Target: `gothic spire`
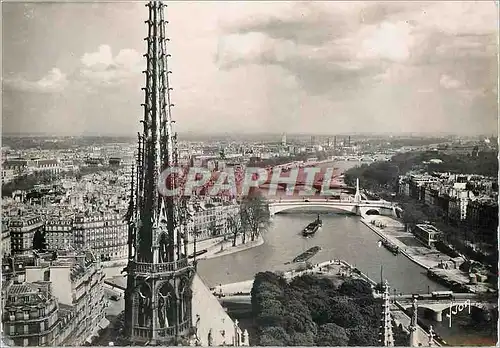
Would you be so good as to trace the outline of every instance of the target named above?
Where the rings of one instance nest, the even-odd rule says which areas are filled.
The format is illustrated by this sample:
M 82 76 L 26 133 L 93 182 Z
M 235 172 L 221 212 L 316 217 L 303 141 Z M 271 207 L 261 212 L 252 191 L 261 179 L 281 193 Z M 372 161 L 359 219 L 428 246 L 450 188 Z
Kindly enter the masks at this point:
M 140 185 L 140 228 L 145 230 L 139 233 L 139 246 L 138 255 L 141 260 L 147 262 L 153 262 L 153 248 L 157 240 L 157 234 L 154 230 L 158 228 L 159 222 L 166 221 L 169 239 L 175 240 L 175 215 L 173 197 L 162 197 L 159 193 L 157 188 L 161 173 L 166 168 L 175 165 L 175 143 L 172 125 L 171 109 L 173 105 L 171 101 L 169 76 L 171 72 L 168 67 L 168 59 L 171 55 L 167 53 L 167 44 L 169 40 L 166 36 L 166 26 L 167 22 L 164 18 L 164 11 L 167 6 L 160 1 L 150 1 L 147 5 L 149 12 L 149 17 L 146 23 L 148 27 L 148 36 L 144 39 L 147 43 L 146 64 L 144 94 L 145 100 L 143 104 L 144 111 L 143 126 L 143 142 L 141 154 L 142 160 L 142 172 Z
M 381 325 L 382 331 L 380 334 L 383 338 L 383 346 L 388 347 L 394 347 L 394 340 L 392 328 L 392 319 L 390 313 L 390 302 L 389 285 L 386 279 L 384 286 L 383 303 L 382 326 Z

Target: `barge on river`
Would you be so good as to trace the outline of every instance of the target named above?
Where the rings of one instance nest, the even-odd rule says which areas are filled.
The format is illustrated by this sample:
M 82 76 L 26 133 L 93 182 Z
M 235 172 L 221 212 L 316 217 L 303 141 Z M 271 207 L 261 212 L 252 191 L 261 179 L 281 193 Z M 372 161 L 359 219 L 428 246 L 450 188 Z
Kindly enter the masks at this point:
M 395 255 L 398 255 L 399 253 L 399 247 L 392 243 L 387 240 L 380 240 L 378 244 L 383 246 L 390 251 Z
M 302 232 L 303 236 L 309 236 L 315 234 L 317 231 L 322 225 L 322 221 L 318 215 L 316 220 L 312 222 L 305 227 Z
M 322 249 L 318 246 L 314 246 L 301 254 L 295 258 L 293 260 L 294 264 L 296 262 L 303 262 L 307 261 L 320 251 Z

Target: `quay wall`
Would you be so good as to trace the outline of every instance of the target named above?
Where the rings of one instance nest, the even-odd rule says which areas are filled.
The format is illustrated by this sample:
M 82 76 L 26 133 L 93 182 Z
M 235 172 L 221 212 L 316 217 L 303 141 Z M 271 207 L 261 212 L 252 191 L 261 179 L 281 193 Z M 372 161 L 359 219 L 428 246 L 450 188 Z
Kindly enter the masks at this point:
M 391 242 L 388 240 L 383 232 L 375 226 L 371 225 L 363 215 L 360 220 L 366 226 L 374 232 L 380 237 L 384 240 Z M 430 267 L 420 262 L 414 258 L 403 249 L 399 248 L 399 252 L 408 258 L 408 259 L 429 271 Z

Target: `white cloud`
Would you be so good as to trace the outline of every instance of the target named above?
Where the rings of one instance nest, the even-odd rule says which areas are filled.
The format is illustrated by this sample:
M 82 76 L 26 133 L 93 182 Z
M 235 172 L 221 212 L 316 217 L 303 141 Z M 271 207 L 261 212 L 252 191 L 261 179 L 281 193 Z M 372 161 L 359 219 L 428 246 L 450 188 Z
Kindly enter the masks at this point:
M 386 21 L 376 26 L 371 26 L 359 32 L 361 44 L 357 53 L 356 58 L 361 59 L 387 59 L 391 61 L 399 62 L 407 60 L 410 56 L 411 50 L 413 43 L 413 39 L 411 35 L 411 29 L 407 23 L 403 22 L 394 23 Z
M 86 53 L 82 56 L 81 61 L 82 64 L 88 67 L 99 66 L 99 65 L 108 66 L 113 63 L 113 58 L 110 46 L 106 45 L 100 45 L 97 52 Z
M 79 70 L 78 75 L 79 79 L 86 80 L 93 83 L 101 84 L 109 84 L 122 82 L 124 80 L 136 76 L 140 76 L 139 73 L 143 70 L 144 64 L 142 57 L 138 52 L 132 49 L 123 49 L 118 52 L 116 56 L 113 56 L 111 47 L 107 45 L 100 45 L 97 52 L 85 53 L 81 58 L 81 62 L 84 67 Z
M 459 88 L 462 84 L 461 82 L 447 75 L 443 74 L 441 77 L 439 82 L 441 86 L 447 89 L 454 89 Z
M 433 29 L 447 34 L 458 35 L 488 35 L 496 31 L 498 26 L 498 9 L 492 1 L 475 1 L 451 2 L 442 1 L 433 3 L 426 7 L 425 11 L 421 11 L 416 14 L 414 19 L 418 21 L 420 29 Z
M 52 68 L 47 74 L 38 80 L 33 81 L 21 78 L 21 77 L 12 78 L 8 78 L 4 79 L 4 83 L 7 88 L 11 88 L 17 90 L 39 93 L 57 93 L 62 91 L 68 84 L 67 76 L 63 73 L 57 68 Z

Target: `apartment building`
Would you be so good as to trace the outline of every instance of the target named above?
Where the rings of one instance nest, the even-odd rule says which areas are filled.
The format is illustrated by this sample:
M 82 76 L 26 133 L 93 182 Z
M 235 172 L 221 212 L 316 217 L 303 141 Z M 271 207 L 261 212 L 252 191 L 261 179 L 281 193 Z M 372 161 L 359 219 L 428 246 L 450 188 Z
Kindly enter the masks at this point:
M 76 250 L 81 250 L 85 248 L 91 248 L 96 256 L 105 261 L 123 259 L 128 258 L 128 226 L 124 218 L 124 214 L 116 213 L 88 213 L 76 215 L 73 225 L 73 244 Z
M 47 220 L 45 228 L 46 233 L 45 236 L 49 250 L 82 250 L 90 248 L 99 259 L 103 261 L 107 261 L 118 260 L 127 258 L 128 227 L 123 214 L 114 212 L 106 213 L 79 213 L 62 217 L 57 217 Z
M 41 281 L 30 283 L 16 283 L 12 282 L 8 284 L 3 292 L 2 296 L 5 300 L 2 317 L 3 331 L 8 345 L 19 346 L 54 346 L 59 343 L 57 339 L 59 335 L 60 325 L 58 313 L 59 312 L 57 300 L 51 291 L 50 283 Z
M 237 204 L 233 204 L 229 202 L 222 203 L 205 203 L 193 206 L 190 210 L 194 218 L 188 224 L 188 230 L 190 234 L 190 240 L 193 240 L 194 236 L 193 233 L 196 227 L 197 234 L 196 239 L 201 240 L 211 238 L 215 236 L 226 234 L 228 231 L 228 219 L 239 216 L 239 207 Z
M 479 233 L 487 239 L 494 240 L 493 237 L 497 230 L 498 222 L 497 184 L 494 178 L 477 175 L 438 173 L 432 175 L 424 174 L 410 174 L 399 178 L 399 194 L 408 196 L 425 203 L 431 207 L 435 207 L 439 214 L 455 224 L 467 224 L 470 230 L 476 234 Z
M 32 165 L 31 170 L 35 172 L 44 172 L 52 174 L 56 174 L 60 173 L 62 169 L 60 164 L 58 160 L 54 159 L 33 159 L 32 161 Z
M 2 174 L 1 180 L 2 178 L 2 184 L 5 184 L 13 181 L 16 177 L 16 172 L 12 169 L 6 169 L 2 168 Z
M 45 238 L 48 250 L 69 250 L 73 243 L 73 219 L 72 215 L 67 217 L 55 217 L 48 220 L 45 225 Z
M 482 198 L 470 202 L 467 207 L 467 219 L 469 228 L 474 231 L 481 234 L 487 239 L 493 240 L 498 230 L 499 219 L 498 208 L 498 204 L 495 200 L 487 198 Z
M 11 241 L 10 230 L 7 223 L 4 221 L 2 221 L 1 240 L 1 250 L 0 252 L 2 257 L 11 254 Z
M 61 332 L 57 342 L 61 343 L 65 342 L 74 346 L 80 346 L 86 343 L 91 343 L 99 330 L 110 324 L 105 317 L 106 301 L 104 295 L 104 281 L 105 275 L 99 260 L 90 250 L 85 252 L 61 252 L 55 260 L 48 261 L 41 258 L 37 258 L 35 266 L 27 266 L 25 278 L 27 283 L 34 283 L 43 281 L 51 283 L 52 294 L 58 301 L 59 305 L 67 315 L 71 316 L 70 327 Z
M 40 216 L 32 215 L 21 215 L 10 218 L 9 224 L 11 243 L 11 252 L 14 254 L 22 254 L 31 252 L 33 248 L 33 240 L 36 233 L 43 233 L 44 223 Z

